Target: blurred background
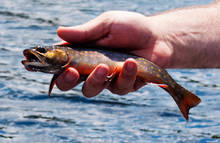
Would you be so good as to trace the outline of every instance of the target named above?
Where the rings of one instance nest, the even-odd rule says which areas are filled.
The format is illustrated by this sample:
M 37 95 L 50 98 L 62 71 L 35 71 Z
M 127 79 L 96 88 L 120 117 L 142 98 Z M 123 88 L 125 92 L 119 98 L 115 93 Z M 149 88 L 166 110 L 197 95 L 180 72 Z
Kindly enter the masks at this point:
M 96 143 L 103 142 L 126 143 L 134 142 L 136 143 L 151 142 L 155 143 L 168 142 L 188 142 L 193 143 L 220 142 L 220 69 L 171 69 L 167 71 L 182 85 L 196 94 L 202 99 L 202 103 L 190 111 L 190 121 L 186 122 L 182 116 L 178 108 L 171 97 L 163 90 L 154 86 L 147 86 L 136 92 L 123 96 L 114 95 L 107 91 L 102 92 L 99 96 L 89 99 L 83 97 L 81 91 L 81 84 L 69 92 L 62 92 L 55 88 L 51 97 L 52 98 L 48 98 L 47 93 L 50 80 L 52 75 L 37 73 L 32 73 L 25 70 L 20 62 L 23 58 L 22 51 L 26 48 L 38 45 L 50 45 L 60 41 L 56 33 L 58 26 L 72 26 L 86 22 L 104 12 L 110 10 L 121 10 L 138 12 L 147 15 L 171 9 L 188 6 L 207 4 L 214 0 L 139 0 L 135 1 L 123 0 L 58 0 L 54 1 L 50 0 L 0 0 L 0 143 L 14 142 L 19 143 L 42 142 L 62 142 L 81 143 L 92 142 Z

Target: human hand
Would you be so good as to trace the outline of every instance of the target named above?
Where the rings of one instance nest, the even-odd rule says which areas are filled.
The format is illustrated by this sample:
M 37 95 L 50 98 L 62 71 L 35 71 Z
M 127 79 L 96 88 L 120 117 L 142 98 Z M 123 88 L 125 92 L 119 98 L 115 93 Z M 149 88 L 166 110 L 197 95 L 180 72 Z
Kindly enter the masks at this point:
M 170 54 L 170 49 L 164 42 L 160 42 L 158 37 L 151 28 L 151 24 L 149 19 L 143 15 L 136 13 L 130 12 L 112 11 L 110 12 L 106 12 L 102 14 L 96 18 L 82 25 L 71 27 L 59 27 L 57 32 L 60 38 L 61 38 L 66 42 L 62 42 L 62 44 L 71 43 L 92 43 L 103 47 L 120 48 L 125 50 L 131 53 L 141 56 L 150 60 L 162 66 L 166 66 L 169 60 Z M 137 67 L 137 63 L 132 59 L 127 59 L 124 64 L 122 70 L 119 74 L 118 78 L 111 84 L 107 84 L 105 80 L 109 74 L 109 70 L 107 65 L 102 64 L 97 66 L 93 72 L 89 76 L 85 82 L 82 89 L 83 93 L 86 97 L 91 97 L 95 96 L 99 93 L 105 88 L 109 89 L 113 93 L 121 95 L 127 94 L 129 92 L 135 91 L 146 84 L 141 81 L 142 80 L 136 79 Z M 56 84 L 59 89 L 64 90 L 68 90 L 76 86 L 79 82 L 79 73 L 74 68 L 70 68 L 62 74 L 57 80 Z

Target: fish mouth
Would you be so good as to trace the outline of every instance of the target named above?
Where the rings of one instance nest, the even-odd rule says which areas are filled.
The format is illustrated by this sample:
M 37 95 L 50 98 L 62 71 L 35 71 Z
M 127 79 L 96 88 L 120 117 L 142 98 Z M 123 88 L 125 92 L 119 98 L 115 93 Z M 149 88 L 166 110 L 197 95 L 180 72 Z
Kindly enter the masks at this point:
M 37 57 L 36 55 L 32 50 L 28 49 L 27 49 L 23 51 L 23 55 L 25 56 L 26 60 L 23 61 L 32 62 L 40 62 L 38 55 Z
M 25 67 L 28 71 L 42 71 L 49 67 L 50 65 L 47 63 L 46 63 L 45 59 L 46 58 L 36 52 L 34 49 L 27 49 L 23 51 L 23 54 L 25 58 L 26 59 L 21 61 L 21 62 Z

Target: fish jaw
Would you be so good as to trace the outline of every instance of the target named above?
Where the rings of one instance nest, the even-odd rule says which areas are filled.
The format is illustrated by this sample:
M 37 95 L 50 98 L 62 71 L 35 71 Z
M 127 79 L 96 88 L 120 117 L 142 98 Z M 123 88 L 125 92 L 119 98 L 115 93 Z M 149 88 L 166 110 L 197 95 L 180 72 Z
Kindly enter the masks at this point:
M 26 70 L 33 72 L 41 72 L 53 74 L 58 73 L 61 69 L 63 67 L 59 66 L 55 66 L 46 62 L 46 58 L 36 52 L 35 49 L 27 49 L 23 51 L 23 54 L 25 58 L 26 59 L 21 61 L 21 62 L 24 66 Z

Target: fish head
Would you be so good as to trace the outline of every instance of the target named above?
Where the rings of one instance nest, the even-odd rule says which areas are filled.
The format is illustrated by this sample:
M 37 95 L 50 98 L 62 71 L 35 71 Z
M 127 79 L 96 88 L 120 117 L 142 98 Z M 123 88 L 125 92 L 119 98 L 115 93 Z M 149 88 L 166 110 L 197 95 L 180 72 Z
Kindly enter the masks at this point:
M 69 62 L 69 58 L 67 53 L 62 47 L 54 46 L 38 46 L 29 49 L 25 49 L 23 52 L 24 55 L 26 59 L 22 61 L 22 63 L 28 71 L 38 71 L 46 73 L 50 73 L 54 74 L 60 72 L 65 66 Z

